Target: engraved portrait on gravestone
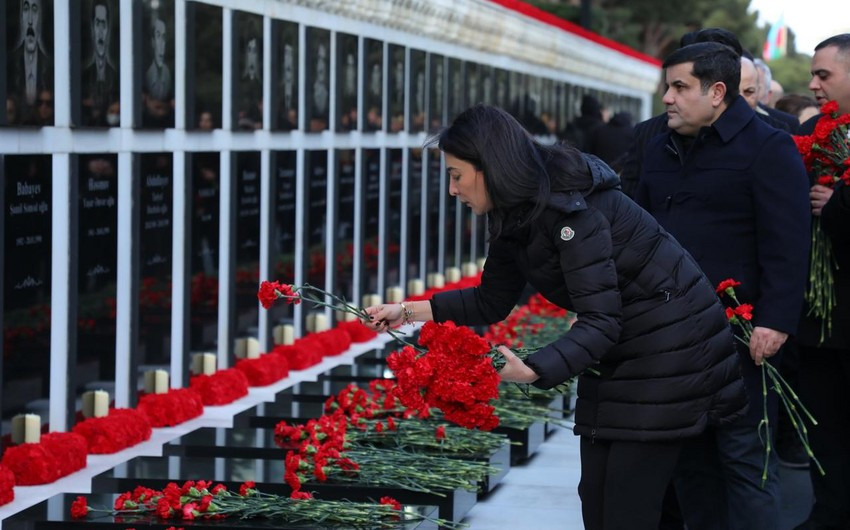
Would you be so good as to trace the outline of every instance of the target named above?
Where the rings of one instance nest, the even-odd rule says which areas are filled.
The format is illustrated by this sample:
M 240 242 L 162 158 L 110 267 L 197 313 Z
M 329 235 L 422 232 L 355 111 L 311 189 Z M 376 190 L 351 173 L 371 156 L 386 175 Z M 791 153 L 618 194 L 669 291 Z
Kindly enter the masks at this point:
M 52 13 L 47 9 L 53 5 L 50 0 L 7 0 L 7 14 L 10 25 L 6 40 L 7 61 L 6 68 L 6 92 L 7 96 L 5 121 L 0 120 L 7 125 L 48 125 L 53 123 L 53 67 L 52 48 L 49 44 L 52 31 Z
M 256 130 L 262 128 L 263 111 L 263 80 L 262 51 L 263 41 L 262 18 L 256 15 L 241 12 L 237 12 L 235 21 L 239 50 L 234 67 L 238 73 L 237 84 L 233 100 L 234 118 L 234 128 L 241 130 Z
M 106 0 L 93 0 L 89 13 L 88 40 L 84 31 L 82 37 L 84 43 L 90 40 L 90 55 L 83 67 L 81 87 L 82 99 L 82 126 L 118 126 L 120 121 L 120 106 L 119 102 L 120 84 L 117 65 L 112 55 L 113 34 L 117 29 L 116 25 L 117 17 L 113 3 Z
M 165 62 L 165 52 L 167 43 L 166 28 L 165 22 L 159 18 L 154 18 L 151 25 L 151 35 L 152 61 L 145 74 L 145 86 L 147 93 L 151 98 L 159 100 L 165 100 L 170 96 L 172 87 L 172 77 L 171 70 Z
M 272 65 L 273 87 L 271 97 L 273 108 L 271 125 L 273 129 L 289 130 L 298 129 L 298 24 L 278 20 L 272 22 L 273 45 L 272 50 Z
M 173 2 L 169 0 L 148 0 L 143 3 L 145 14 L 141 37 L 139 44 L 143 62 L 139 71 L 142 75 L 141 106 L 141 127 L 165 128 L 174 126 L 174 59 L 173 40 L 174 36 L 173 11 Z
M 328 86 L 327 64 L 328 60 L 328 51 L 325 43 L 320 43 L 317 48 L 315 77 L 312 89 L 314 112 L 315 115 L 325 115 L 328 110 L 329 91 Z
M 358 113 L 357 70 L 359 42 L 358 36 L 344 33 L 337 33 L 336 46 L 338 60 L 336 69 L 338 89 L 336 93 L 336 129 L 340 131 L 349 131 L 356 130 L 358 126 Z

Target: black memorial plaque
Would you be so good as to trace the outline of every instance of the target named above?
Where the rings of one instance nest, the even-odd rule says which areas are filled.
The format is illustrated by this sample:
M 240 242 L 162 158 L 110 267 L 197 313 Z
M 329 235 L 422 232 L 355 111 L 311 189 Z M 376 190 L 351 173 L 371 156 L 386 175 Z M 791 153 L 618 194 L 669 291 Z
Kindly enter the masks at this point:
M 255 336 L 259 318 L 257 296 L 257 287 L 259 283 L 260 215 L 260 152 L 240 152 L 235 154 L 236 174 L 236 203 L 235 278 L 236 294 L 235 298 L 236 314 L 236 336 Z
M 364 122 L 363 127 L 365 131 L 373 131 L 384 130 L 383 118 L 384 114 L 383 108 L 384 100 L 383 52 L 384 48 L 383 42 L 371 39 L 365 39 L 364 44 L 363 94 L 364 110 Z
M 191 229 L 189 246 L 190 270 L 189 282 L 190 324 L 189 351 L 215 351 L 217 342 L 219 270 L 220 180 L 220 158 L 218 153 L 191 153 L 189 157 L 189 176 L 191 195 L 190 205 Z
M 312 285 L 321 288 L 325 288 L 326 262 L 326 229 L 328 208 L 327 195 L 328 176 L 327 157 L 327 151 L 310 151 L 305 154 L 306 163 L 305 200 L 307 221 L 305 225 L 305 237 L 306 281 Z
M 494 67 L 487 65 L 479 65 L 480 83 L 480 101 L 489 105 L 495 105 L 495 78 Z
M 338 32 L 336 39 L 337 49 L 337 92 L 336 127 L 338 131 L 347 131 L 356 130 L 358 126 L 357 102 L 358 98 L 357 67 L 359 63 L 359 42 L 357 36 Z
M 139 293 L 139 365 L 167 365 L 170 361 L 171 312 L 172 244 L 173 220 L 173 156 L 169 153 L 139 154 L 140 178 L 140 219 L 139 232 L 140 236 Z
M 186 59 L 187 77 L 187 90 L 186 123 L 187 129 L 194 129 L 208 131 L 222 126 L 222 31 L 223 17 L 221 8 L 197 2 L 186 2 L 187 26 L 187 55 Z
M 355 198 L 356 192 L 355 172 L 356 166 L 354 150 L 336 150 L 336 157 L 337 220 L 335 228 L 335 264 L 336 264 L 334 293 L 343 298 L 350 301 L 354 300 L 353 286 L 354 282 L 354 256 Z
M 411 149 L 409 153 L 408 184 L 407 193 L 408 197 L 407 212 L 407 269 L 406 273 L 408 279 L 424 279 L 421 262 L 423 243 L 422 230 L 423 214 L 422 174 L 423 168 L 422 149 Z
M 233 129 L 252 131 L 262 129 L 263 122 L 263 16 L 236 11 L 234 23 L 235 34 L 233 43 L 235 47 L 233 56 L 234 60 L 234 86 L 232 106 L 233 112 Z
M 507 70 L 501 69 L 496 69 L 494 73 L 494 105 L 498 106 L 504 110 L 509 110 L 510 101 L 509 74 Z
M 140 0 L 142 15 L 140 19 L 141 28 L 137 28 L 136 55 L 143 59 L 134 63 L 141 90 L 137 92 L 140 98 L 138 107 L 141 114 L 140 126 L 148 128 L 165 128 L 174 126 L 174 110 L 175 106 L 174 91 L 174 48 L 175 42 L 174 11 L 174 0 Z M 140 123 L 137 116 L 136 123 Z
M 54 65 L 53 42 L 53 0 L 5 0 L 5 13 L 6 20 L 5 45 L 5 85 L 0 86 L 0 95 L 5 95 L 6 112 L 0 115 L 0 125 L 16 126 L 23 125 L 52 125 L 54 121 Z
M 79 392 L 88 383 L 95 381 L 115 381 L 115 347 L 116 341 L 115 314 L 117 271 L 117 245 L 118 197 L 117 156 L 113 154 L 79 155 L 78 176 L 79 200 L 78 204 L 77 279 L 78 292 L 77 335 L 77 363 L 75 376 Z
M 292 151 L 280 151 L 272 153 L 272 158 L 274 198 L 273 206 L 272 245 L 271 255 L 272 261 L 271 268 L 273 272 L 271 280 L 275 280 L 290 284 L 294 282 L 295 249 L 296 229 L 296 153 Z M 291 322 L 292 316 L 292 305 L 283 303 L 273 304 L 270 310 L 269 320 L 275 324 Z
M 96 127 L 115 127 L 120 125 L 120 31 L 119 0 L 83 0 L 72 4 L 71 9 L 77 9 L 80 23 L 79 32 L 79 62 L 72 61 L 72 67 L 78 71 L 76 78 L 79 88 L 79 119 L 74 120 L 76 125 Z
M 480 67 L 477 63 L 469 62 L 463 62 L 463 76 L 465 84 L 466 96 L 464 107 L 465 109 L 483 101 L 480 79 Z
M 409 130 L 412 132 L 419 132 L 425 130 L 426 105 L 427 101 L 426 64 L 426 55 L 424 51 L 412 49 L 410 51 L 410 66 L 409 70 L 410 74 L 409 89 L 410 93 L 409 106 Z
M 387 182 L 386 229 L 385 264 L 386 286 L 395 286 L 400 284 L 400 264 L 402 224 L 402 190 L 403 168 L 403 149 L 387 149 L 387 161 L 388 169 Z
M 378 293 L 379 257 L 381 250 L 379 246 L 380 222 L 380 193 L 381 183 L 380 160 L 380 151 L 376 149 L 364 149 L 362 153 L 363 157 L 363 199 L 364 203 L 363 214 L 363 238 L 361 290 L 365 293 Z
M 298 81 L 299 77 L 298 61 L 299 53 L 298 24 L 274 19 L 272 23 L 273 46 L 272 67 L 272 86 L 277 88 L 272 91 L 271 99 L 273 106 L 271 129 L 279 130 L 293 130 L 298 128 Z
M 306 45 L 306 78 L 305 83 L 306 91 L 307 131 L 312 132 L 319 132 L 327 129 L 329 124 L 330 82 L 330 31 L 312 27 L 308 27 L 306 33 L 307 40 Z
M 434 132 L 445 125 L 445 108 L 446 81 L 445 68 L 446 62 L 444 57 L 440 55 L 428 54 L 428 96 L 429 102 L 427 110 L 428 129 Z
M 405 130 L 405 95 L 406 73 L 405 47 L 396 45 L 389 45 L 388 51 L 389 63 L 389 75 L 387 100 L 388 98 L 389 128 L 390 132 L 399 132 Z
M 3 204 L 3 306 L 2 383 L 2 419 L 5 425 L 16 413 L 26 412 L 26 405 L 35 400 L 49 398 L 49 371 L 44 368 L 50 365 L 50 326 L 52 227 L 52 172 L 50 156 L 18 155 L 2 156 Z
M 447 101 L 448 117 L 448 123 L 453 122 L 456 117 L 466 108 L 465 93 L 465 84 L 462 60 L 455 58 L 448 58 L 448 73 L 447 77 L 448 81 Z
M 440 150 L 430 148 L 427 152 L 427 173 L 426 180 L 427 198 L 426 209 L 423 214 L 426 225 L 426 269 L 425 273 L 439 272 L 440 262 L 440 246 L 445 238 L 446 227 L 441 224 L 441 217 L 440 213 L 443 200 L 441 188 L 442 176 L 442 156 Z

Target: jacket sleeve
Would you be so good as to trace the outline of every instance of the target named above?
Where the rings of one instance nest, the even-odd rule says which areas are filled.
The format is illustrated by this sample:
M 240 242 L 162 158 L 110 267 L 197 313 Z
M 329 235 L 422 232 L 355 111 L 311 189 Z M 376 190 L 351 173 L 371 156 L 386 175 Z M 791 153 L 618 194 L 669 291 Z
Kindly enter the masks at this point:
M 803 302 L 808 268 L 811 231 L 811 214 L 808 196 L 809 184 L 803 163 L 789 135 L 782 133 L 776 133 L 771 135 L 761 148 L 755 167 L 755 180 L 753 185 L 758 263 L 761 278 L 755 303 L 754 324 L 791 334 L 795 334 Z
M 621 329 L 622 308 L 616 268 L 612 256 L 612 239 L 610 226 L 606 218 L 596 210 L 592 208 L 564 217 L 562 225 L 552 227 L 551 239 L 560 256 L 560 262 L 567 290 L 577 317 L 571 329 L 560 338 L 530 356 L 526 362 L 541 377 L 534 385 L 542 388 L 550 388 L 569 379 L 600 360 L 617 343 Z
M 524 276 L 517 266 L 512 251 L 512 246 L 496 239 L 491 243 L 482 274 L 480 287 L 448 291 L 435 294 L 431 301 L 432 315 L 435 322 L 451 321 L 460 325 L 488 325 L 505 319 L 513 309 L 526 285 Z
M 839 181 L 835 187 L 832 196 L 823 207 L 821 215 L 821 226 L 825 233 L 837 244 L 847 244 L 850 240 L 850 186 L 846 185 L 843 181 Z

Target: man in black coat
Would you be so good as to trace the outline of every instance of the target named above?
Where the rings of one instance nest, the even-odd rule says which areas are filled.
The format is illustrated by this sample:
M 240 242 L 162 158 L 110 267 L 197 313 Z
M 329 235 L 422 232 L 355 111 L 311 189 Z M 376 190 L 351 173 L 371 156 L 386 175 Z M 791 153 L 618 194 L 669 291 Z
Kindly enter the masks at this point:
M 814 465 L 810 467 L 815 503 L 808 519 L 799 529 L 850 528 L 850 433 L 850 186 L 839 180 L 832 189 L 815 183 L 810 190 L 811 214 L 820 219 L 821 229 L 831 240 L 835 263 L 832 272 L 837 303 L 832 310 L 831 333 L 821 341 L 821 320 L 804 313 L 797 340 L 799 344 L 799 376 L 801 397 L 819 423 L 809 429 L 812 451 L 827 472 L 822 477 Z M 831 100 L 838 103 L 838 111 L 842 114 L 850 113 L 850 33 L 830 37 L 817 46 L 812 61 L 812 79 L 809 85 L 820 106 Z M 820 116 L 816 116 L 800 126 L 800 134 L 811 135 Z
M 663 113 L 637 124 L 634 129 L 633 135 L 634 139 L 623 161 L 623 168 L 620 174 L 623 192 L 634 198 L 643 161 L 645 149 L 650 140 L 659 134 L 665 133 L 669 131 L 667 124 L 667 114 Z M 722 28 L 706 28 L 701 30 L 684 34 L 680 40 L 680 47 L 699 42 L 717 42 L 730 47 L 741 56 L 753 60 L 752 55 L 744 50 L 735 35 L 729 31 Z M 758 117 L 773 127 L 790 132 L 793 132 L 787 125 L 765 113 L 757 113 Z
M 743 283 L 736 291 L 740 302 L 753 304 L 753 333 L 748 346 L 739 349 L 739 358 L 749 397 L 750 413 L 744 420 L 710 430 L 706 436 L 684 448 L 675 486 L 689 528 L 777 529 L 780 506 L 776 457 L 771 453 L 766 484 L 762 484 L 765 450 L 757 430 L 765 408 L 760 364 L 774 356 L 790 334 L 795 333 L 805 285 L 810 233 L 810 218 L 806 196 L 808 185 L 803 164 L 789 135 L 763 123 L 738 92 L 741 72 L 740 59 L 732 48 L 713 42 L 692 44 L 672 53 L 664 63 L 668 91 L 664 95 L 669 131 L 655 136 L 647 146 L 637 193 L 637 200 L 689 251 L 714 285 L 730 277 Z M 767 407 L 772 427 L 776 425 L 777 401 L 772 392 Z

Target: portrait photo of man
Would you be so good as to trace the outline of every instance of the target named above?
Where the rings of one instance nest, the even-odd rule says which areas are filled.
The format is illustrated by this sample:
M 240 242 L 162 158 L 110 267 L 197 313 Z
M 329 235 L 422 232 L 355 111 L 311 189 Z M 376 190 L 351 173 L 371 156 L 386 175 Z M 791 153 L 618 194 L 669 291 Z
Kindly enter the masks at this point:
M 166 24 L 161 18 L 154 18 L 151 27 L 151 39 L 152 61 L 145 74 L 145 88 L 149 97 L 154 99 L 161 100 L 169 99 L 172 89 L 172 76 L 170 68 L 165 62 L 165 57 L 167 42 Z
M 52 124 L 53 65 L 52 50 L 47 43 L 49 35 L 52 31 L 52 0 L 9 0 L 7 7 L 8 21 L 12 22 L 17 21 L 17 30 L 13 30 L 14 26 L 10 25 L 7 38 L 7 125 L 47 125 Z M 51 106 L 51 112 L 39 112 L 40 100 L 44 94 Z M 49 117 L 49 121 L 45 121 L 45 117 Z
M 274 41 L 272 64 L 272 77 L 277 80 L 272 84 L 278 88 L 272 90 L 272 103 L 276 109 L 273 113 L 272 129 L 292 130 L 298 128 L 298 25 L 294 23 L 274 20 L 272 33 Z
M 82 16 L 89 15 L 83 22 L 81 37 L 84 51 L 89 50 L 88 57 L 84 54 L 81 84 L 82 102 L 82 117 L 81 124 L 85 126 L 118 126 L 120 121 L 119 92 L 120 84 L 117 66 L 112 57 L 111 49 L 113 38 L 118 42 L 117 27 L 117 9 L 113 2 L 105 0 L 93 0 L 89 12 L 84 11 Z
M 236 66 L 239 77 L 234 102 L 235 117 L 234 122 L 237 129 L 246 130 L 254 130 L 262 128 L 263 91 L 263 66 L 262 53 L 263 41 L 262 18 L 255 15 L 239 12 L 236 19 L 239 49 Z
M 141 56 L 142 62 L 139 71 L 142 75 L 141 88 L 141 99 L 142 127 L 163 128 L 174 126 L 174 76 L 173 72 L 174 58 L 173 44 L 174 40 L 173 2 L 169 0 L 147 1 L 143 3 L 144 15 L 141 26 L 142 36 L 139 40 L 137 56 Z

